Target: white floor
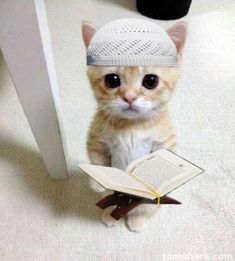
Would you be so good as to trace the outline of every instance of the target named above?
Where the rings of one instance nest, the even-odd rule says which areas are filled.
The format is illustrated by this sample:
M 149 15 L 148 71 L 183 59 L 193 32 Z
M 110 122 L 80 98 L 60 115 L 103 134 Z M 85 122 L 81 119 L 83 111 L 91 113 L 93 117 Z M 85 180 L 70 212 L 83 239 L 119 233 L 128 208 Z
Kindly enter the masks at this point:
M 122 220 L 116 228 L 106 228 L 100 221 L 100 210 L 93 206 L 99 197 L 89 189 L 86 177 L 77 171 L 78 162 L 86 161 L 85 146 L 86 131 L 95 108 L 95 103 L 86 78 L 85 69 L 85 50 L 81 41 L 80 23 L 82 19 L 90 20 L 99 26 L 110 20 L 123 17 L 142 17 L 135 10 L 135 1 L 117 0 L 47 0 L 47 8 L 57 69 L 67 137 L 71 178 L 66 181 L 52 181 L 47 174 L 2 59 L 0 58 L 0 193 L 0 260 L 212 260 L 234 260 L 235 250 L 234 240 L 235 236 L 234 216 L 235 212 L 234 202 L 235 142 L 235 104 L 235 47 L 235 5 L 233 0 L 194 0 L 189 15 L 185 18 L 189 23 L 189 34 L 183 58 L 182 75 L 178 83 L 178 89 L 171 103 L 171 110 L 178 133 L 179 153 L 205 169 L 205 173 L 171 193 L 173 197 L 183 202 L 182 206 L 162 206 L 160 213 L 152 220 L 150 228 L 139 234 L 131 232 L 125 227 Z M 158 21 L 165 28 L 174 22 Z

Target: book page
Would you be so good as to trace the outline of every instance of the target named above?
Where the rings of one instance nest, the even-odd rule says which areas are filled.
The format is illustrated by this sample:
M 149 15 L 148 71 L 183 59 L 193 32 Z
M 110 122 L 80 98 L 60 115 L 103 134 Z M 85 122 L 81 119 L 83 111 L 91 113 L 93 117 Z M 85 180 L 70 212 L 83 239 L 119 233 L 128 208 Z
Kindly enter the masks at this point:
M 172 190 L 185 182 L 203 171 L 202 169 L 189 162 L 172 152 L 164 149 L 165 150 L 160 150 L 148 155 L 141 160 L 136 161 L 136 164 L 132 164 L 129 170 L 128 174 L 139 179 L 144 183 L 147 183 L 153 189 L 157 190 L 161 195 L 161 196 Z
M 147 191 L 146 186 L 141 183 L 135 179 L 134 179 L 121 170 L 116 168 L 108 167 L 96 165 L 86 164 L 80 164 L 79 167 L 95 180 L 106 188 L 109 189 L 115 190 L 119 191 L 121 187 L 138 190 Z
M 134 175 L 140 178 L 146 182 L 150 184 L 156 188 L 160 186 L 162 183 L 175 177 L 176 175 L 185 172 L 179 167 L 177 167 L 158 157 L 155 157 L 155 158 L 145 161 L 138 165 L 138 166 L 133 172 Z

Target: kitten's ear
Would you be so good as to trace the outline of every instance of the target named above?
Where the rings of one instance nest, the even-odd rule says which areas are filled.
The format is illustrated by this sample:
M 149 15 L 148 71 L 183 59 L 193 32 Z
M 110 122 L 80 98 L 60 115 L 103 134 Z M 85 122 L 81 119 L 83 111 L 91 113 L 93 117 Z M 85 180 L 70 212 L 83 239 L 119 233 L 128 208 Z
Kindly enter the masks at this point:
M 87 21 L 82 21 L 82 34 L 84 43 L 86 47 L 87 48 L 93 36 L 97 30 L 97 28 L 91 23 Z
M 177 23 L 168 29 L 167 32 L 170 37 L 173 41 L 176 47 L 179 58 L 180 57 L 185 43 L 187 32 L 187 23 L 183 21 Z

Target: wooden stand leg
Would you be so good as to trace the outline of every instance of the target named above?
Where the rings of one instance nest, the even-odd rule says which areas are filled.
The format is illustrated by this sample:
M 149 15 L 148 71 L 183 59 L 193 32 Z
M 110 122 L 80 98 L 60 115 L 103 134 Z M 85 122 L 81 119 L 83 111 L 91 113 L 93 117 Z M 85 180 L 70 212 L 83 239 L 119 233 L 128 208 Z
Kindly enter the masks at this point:
M 115 192 L 112 194 L 107 196 L 96 203 L 96 204 L 99 208 L 104 209 L 110 206 L 116 206 L 116 208 L 111 212 L 111 216 L 115 219 L 118 220 L 122 217 L 124 216 L 133 209 L 142 204 L 157 204 L 156 200 L 154 200 L 143 198 L 133 196 L 125 194 L 119 192 Z M 182 203 L 172 198 L 165 195 L 160 198 L 160 204 L 180 204 Z

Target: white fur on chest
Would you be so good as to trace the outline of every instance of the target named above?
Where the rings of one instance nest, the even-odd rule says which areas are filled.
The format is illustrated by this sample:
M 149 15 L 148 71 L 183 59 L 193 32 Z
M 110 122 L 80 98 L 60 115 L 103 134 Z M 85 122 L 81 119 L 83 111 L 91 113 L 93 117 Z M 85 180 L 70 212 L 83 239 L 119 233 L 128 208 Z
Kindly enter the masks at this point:
M 105 141 L 106 144 L 109 148 L 111 155 L 111 156 L 112 162 L 111 160 L 112 167 L 116 167 L 125 170 L 127 167 L 132 161 L 150 153 L 153 145 L 154 140 L 153 139 L 150 135 L 146 135 L 146 133 L 135 131 L 126 133 L 125 132 L 115 133 L 115 135 L 112 133 L 106 136 Z

